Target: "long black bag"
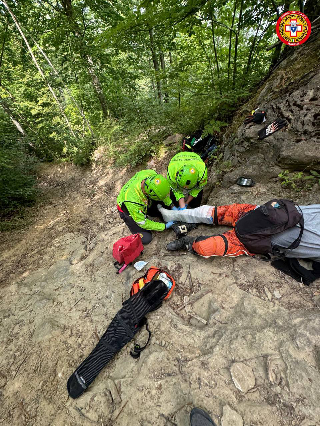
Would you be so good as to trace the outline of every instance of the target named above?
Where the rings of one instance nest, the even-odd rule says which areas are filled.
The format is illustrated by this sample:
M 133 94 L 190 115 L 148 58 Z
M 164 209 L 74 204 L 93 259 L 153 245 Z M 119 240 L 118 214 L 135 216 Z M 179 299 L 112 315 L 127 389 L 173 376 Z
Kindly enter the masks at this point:
M 73 398 L 78 398 L 85 391 L 115 354 L 123 348 L 135 335 L 141 328 L 145 322 L 145 314 L 158 308 L 168 293 L 169 289 L 163 281 L 155 280 L 148 283 L 137 293 L 124 302 L 123 306 L 113 319 L 106 331 L 94 349 L 90 354 L 80 365 L 69 378 L 67 384 L 67 388 L 69 395 Z

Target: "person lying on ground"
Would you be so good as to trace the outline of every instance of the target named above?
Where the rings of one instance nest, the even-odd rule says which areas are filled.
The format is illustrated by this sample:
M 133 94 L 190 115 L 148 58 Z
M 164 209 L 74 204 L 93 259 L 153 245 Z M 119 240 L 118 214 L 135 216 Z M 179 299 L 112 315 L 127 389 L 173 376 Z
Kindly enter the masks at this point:
M 193 152 L 180 152 L 173 157 L 168 165 L 167 178 L 171 187 L 171 196 L 174 200 L 174 205 L 180 209 L 185 209 L 186 207 L 193 208 L 199 207 L 202 201 L 203 189 L 207 182 L 207 169 L 206 165 L 199 155 Z M 187 199 L 185 201 L 185 195 L 187 195 Z
M 167 179 L 153 170 L 142 170 L 135 174 L 122 188 L 117 198 L 117 207 L 120 217 L 125 223 L 129 229 L 134 234 L 139 233 L 142 239 L 142 243 L 145 245 L 150 243 L 152 239 L 152 235 L 151 231 L 162 231 L 173 225 L 169 223 L 158 222 L 148 219 L 148 216 L 162 218 L 155 203 L 160 201 L 166 206 L 173 205 L 169 195 L 170 191 L 170 187 Z
M 203 257 L 220 256 L 236 257 L 242 255 L 253 256 L 258 253 L 263 254 L 271 253 L 279 254 L 288 258 L 310 259 L 316 263 L 320 262 L 320 205 L 298 206 L 286 200 L 272 200 L 261 207 L 254 204 L 235 204 L 219 206 L 202 206 L 198 208 L 181 211 L 169 211 L 160 206 L 159 209 L 165 221 L 180 221 L 188 223 L 205 223 L 215 225 L 231 226 L 233 229 L 218 235 L 193 237 L 185 236 L 168 244 L 167 249 L 172 251 L 184 249 Z M 267 222 L 260 222 L 268 219 L 273 210 L 277 213 L 284 213 L 287 221 L 286 226 L 276 226 L 271 224 L 268 229 L 269 235 L 260 231 L 269 226 Z M 291 208 L 288 215 L 285 206 L 287 202 Z M 260 240 L 254 240 L 260 232 Z M 256 248 L 255 252 L 252 247 Z

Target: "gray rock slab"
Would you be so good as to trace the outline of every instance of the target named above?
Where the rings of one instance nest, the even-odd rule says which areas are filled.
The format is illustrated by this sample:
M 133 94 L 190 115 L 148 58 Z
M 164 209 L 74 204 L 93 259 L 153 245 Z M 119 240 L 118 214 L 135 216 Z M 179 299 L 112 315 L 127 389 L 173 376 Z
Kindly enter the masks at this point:
M 175 134 L 170 136 L 163 141 L 164 145 L 171 145 L 181 143 L 182 139 L 183 139 L 183 135 L 181 134 Z
M 231 407 L 227 405 L 223 407 L 223 415 L 221 421 L 221 425 L 224 426 L 243 426 L 243 420 L 240 414 L 239 414 L 234 410 L 230 408 Z
M 247 365 L 241 362 L 238 362 L 231 365 L 230 371 L 233 382 L 237 389 L 239 389 L 241 392 L 246 393 L 255 386 L 255 377 L 251 368 Z

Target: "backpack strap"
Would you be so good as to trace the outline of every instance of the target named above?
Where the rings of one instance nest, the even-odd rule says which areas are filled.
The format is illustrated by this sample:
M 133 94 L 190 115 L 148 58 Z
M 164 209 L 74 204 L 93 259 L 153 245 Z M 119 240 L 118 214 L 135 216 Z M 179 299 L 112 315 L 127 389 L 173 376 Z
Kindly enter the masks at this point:
M 214 216 L 213 221 L 216 226 L 218 225 L 218 215 L 217 208 L 219 207 L 215 206 L 214 207 Z
M 281 246 L 275 245 L 272 248 L 272 254 L 274 254 L 281 257 L 283 255 L 284 257 L 284 254 L 280 252 L 281 249 L 288 250 L 292 250 L 298 247 L 301 241 L 304 229 L 304 221 L 303 214 L 300 207 L 297 205 L 294 206 L 297 207 L 298 207 L 300 214 L 301 212 L 301 217 L 297 225 L 301 226 L 300 227 L 300 232 L 297 238 L 291 243 L 289 247 L 285 248 Z M 286 209 L 288 208 L 285 205 Z
M 144 324 L 146 327 L 146 329 L 148 332 L 149 333 L 147 341 L 142 347 L 138 344 L 134 344 L 134 348 L 130 351 L 130 355 L 135 359 L 137 359 L 139 358 L 142 351 L 146 348 L 150 341 L 152 333 L 151 332 L 148 326 L 148 323 L 146 318 L 145 316 L 141 322 L 140 321 L 139 327 L 142 327 Z
M 301 218 L 298 224 L 300 225 L 300 231 L 299 235 L 295 241 L 288 247 L 288 250 L 291 250 L 297 247 L 300 243 L 304 229 L 304 221 L 303 214 L 299 206 L 298 207 L 301 214 Z
M 225 256 L 228 250 L 228 241 L 226 237 L 224 237 L 226 236 L 222 234 L 219 236 L 221 236 L 225 244 L 225 249 L 223 255 L 224 256 Z

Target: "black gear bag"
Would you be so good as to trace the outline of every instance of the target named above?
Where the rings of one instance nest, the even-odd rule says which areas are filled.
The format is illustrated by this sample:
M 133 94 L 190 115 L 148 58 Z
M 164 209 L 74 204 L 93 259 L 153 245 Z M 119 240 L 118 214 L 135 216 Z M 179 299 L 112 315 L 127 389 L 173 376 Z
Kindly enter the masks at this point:
M 73 398 L 78 398 L 88 387 L 94 380 L 106 365 L 114 356 L 118 352 L 131 340 L 146 322 L 145 317 L 146 314 L 160 307 L 163 300 L 167 295 L 169 290 L 167 286 L 163 281 L 158 280 L 154 280 L 149 282 L 137 293 L 124 302 L 123 306 L 114 318 L 96 346 L 90 354 L 80 365 L 69 378 L 67 384 L 67 388 L 69 395 Z
M 236 222 L 235 229 L 236 235 L 247 250 L 254 254 L 279 254 L 279 247 L 270 245 L 272 236 L 293 227 L 299 223 L 300 231 L 298 238 L 285 250 L 291 250 L 295 248 L 299 245 L 302 235 L 304 227 L 304 222 L 301 210 L 292 201 L 283 199 L 274 199 L 247 213 Z
M 182 142 L 182 151 L 193 152 L 197 153 L 201 158 L 204 161 L 211 157 L 217 149 L 217 141 L 214 135 L 208 135 L 202 138 L 202 131 L 198 130 L 196 133 L 188 138 L 184 138 Z

